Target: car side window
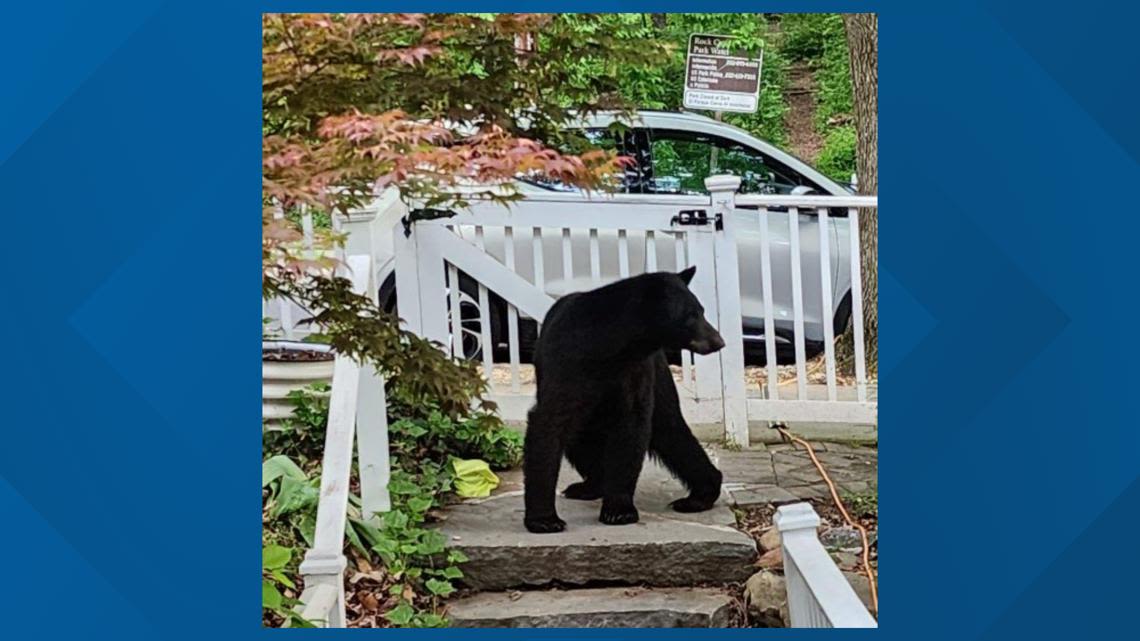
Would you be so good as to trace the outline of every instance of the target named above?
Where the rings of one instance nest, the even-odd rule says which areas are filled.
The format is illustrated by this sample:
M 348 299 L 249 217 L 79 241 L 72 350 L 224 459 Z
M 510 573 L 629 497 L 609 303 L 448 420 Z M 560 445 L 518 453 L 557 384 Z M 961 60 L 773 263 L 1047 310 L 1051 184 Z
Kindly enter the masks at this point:
M 712 175 L 729 174 L 741 177 L 740 193 L 761 194 L 787 194 L 800 185 L 824 193 L 818 186 L 787 166 L 755 150 L 730 140 L 694 132 L 663 130 L 654 130 L 650 133 L 652 176 L 649 186 L 650 193 L 667 194 L 706 194 L 704 179 Z
M 642 129 L 620 128 L 579 129 L 571 133 L 559 148 L 562 153 L 579 154 L 590 149 L 602 149 L 630 159 L 624 166 L 616 190 L 620 193 L 646 193 L 646 186 L 650 180 L 650 167 L 647 132 Z

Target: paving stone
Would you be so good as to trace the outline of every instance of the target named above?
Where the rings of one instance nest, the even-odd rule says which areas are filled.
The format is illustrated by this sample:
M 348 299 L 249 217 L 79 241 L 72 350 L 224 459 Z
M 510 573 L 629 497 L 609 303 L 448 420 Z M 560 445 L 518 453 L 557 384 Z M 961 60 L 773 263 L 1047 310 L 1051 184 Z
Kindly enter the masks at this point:
M 760 485 L 758 486 L 749 486 L 738 489 L 734 489 L 729 492 L 733 505 L 740 507 L 763 504 L 779 505 L 799 501 L 800 497 L 785 489 L 775 485 Z
M 731 621 L 733 599 L 723 591 L 707 588 L 631 588 L 627 587 L 513 592 L 485 592 L 452 602 L 447 610 L 452 627 L 484 627 L 523 628 L 536 627 L 603 628 L 727 627 Z
M 830 498 L 830 494 L 827 486 L 822 483 L 814 485 L 795 486 L 784 488 L 790 493 L 797 497 L 798 500 Z
M 877 452 L 868 448 L 849 448 L 849 450 L 839 451 L 818 452 L 817 456 L 832 479 L 840 488 L 849 491 L 856 491 L 848 488 L 861 488 L 865 491 L 873 484 L 877 485 Z M 815 466 L 806 452 L 799 450 L 793 451 L 774 451 L 772 455 L 777 485 L 787 488 L 819 484 L 823 482 Z
M 738 452 L 722 450 L 715 453 L 717 465 L 723 475 L 725 484 L 764 485 L 772 485 L 776 484 L 775 470 L 773 466 L 771 454 L 764 450 L 749 450 Z

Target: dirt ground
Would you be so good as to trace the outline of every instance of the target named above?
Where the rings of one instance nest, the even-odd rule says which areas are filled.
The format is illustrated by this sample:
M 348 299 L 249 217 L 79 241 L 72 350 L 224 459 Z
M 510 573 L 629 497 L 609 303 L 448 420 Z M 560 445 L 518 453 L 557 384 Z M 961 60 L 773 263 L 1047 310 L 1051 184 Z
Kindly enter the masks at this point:
M 821 355 L 807 362 L 805 366 L 808 383 L 824 385 L 827 381 L 825 356 Z M 764 387 L 767 383 L 769 370 L 765 367 L 745 366 L 745 383 L 749 388 Z M 493 366 L 491 381 L 494 386 L 509 386 L 511 382 L 511 366 L 507 364 L 497 364 Z M 779 365 L 777 369 L 779 385 L 794 385 L 797 380 L 796 366 L 792 365 Z M 517 367 L 519 371 L 519 384 L 532 386 L 535 382 L 533 365 L 521 364 Z M 837 371 L 836 378 L 837 384 L 841 386 L 855 385 L 854 377 Z M 683 369 L 679 366 L 670 366 L 675 381 L 682 382 Z

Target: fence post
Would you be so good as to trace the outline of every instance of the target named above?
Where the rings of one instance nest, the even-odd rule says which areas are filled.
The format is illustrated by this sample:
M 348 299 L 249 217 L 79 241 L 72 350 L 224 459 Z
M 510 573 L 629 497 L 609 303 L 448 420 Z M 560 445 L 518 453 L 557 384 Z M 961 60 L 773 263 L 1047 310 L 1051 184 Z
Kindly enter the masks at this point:
M 356 419 L 357 451 L 359 467 L 362 516 L 366 520 L 390 510 L 390 496 L 388 486 L 390 479 L 390 462 L 385 380 L 371 363 L 361 364 Z M 379 295 L 374 276 L 375 255 L 369 255 L 359 268 L 367 272 L 363 292 L 375 304 Z
M 390 464 L 389 441 L 384 377 L 370 364 L 364 364 L 360 371 L 360 386 L 357 413 L 357 446 L 359 463 L 360 487 L 363 519 L 367 520 L 391 510 L 388 485 L 390 480 Z
M 338 587 L 336 605 L 329 614 L 328 627 L 344 627 L 343 573 L 347 563 L 342 553 L 345 534 L 349 488 L 360 377 L 360 366 L 348 355 L 338 355 L 335 360 L 334 371 L 321 471 L 320 496 L 313 544 L 306 554 L 299 569 L 304 578 L 307 590 L 311 587 L 315 591 L 321 586 Z
M 820 523 L 820 517 L 807 502 L 780 506 L 773 518 L 773 523 L 780 535 L 780 538 L 786 578 L 788 607 L 791 627 L 821 627 L 816 615 L 817 606 L 814 601 L 811 591 L 797 565 L 802 559 L 796 559 L 789 548 L 796 548 L 796 542 L 818 543 L 816 531 Z
M 870 614 L 817 537 L 816 531 L 821 520 L 809 503 L 803 502 L 779 507 L 772 520 L 780 535 L 791 627 L 824 627 L 847 628 L 877 627 L 877 622 Z
M 729 441 L 741 447 L 748 447 L 750 443 L 745 388 L 742 316 L 738 258 L 735 235 L 734 207 L 735 193 L 740 185 L 740 177 L 728 175 L 707 177 L 705 184 L 711 196 L 713 214 L 720 222 L 720 228 L 714 234 L 715 277 L 719 330 L 727 345 L 719 354 L 725 436 Z

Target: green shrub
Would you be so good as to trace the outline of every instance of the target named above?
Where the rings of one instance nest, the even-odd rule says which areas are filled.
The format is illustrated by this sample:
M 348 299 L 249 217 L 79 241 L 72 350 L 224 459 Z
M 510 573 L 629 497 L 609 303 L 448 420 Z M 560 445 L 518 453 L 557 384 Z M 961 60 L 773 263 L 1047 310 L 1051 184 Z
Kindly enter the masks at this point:
M 833 120 L 848 120 L 853 111 L 853 96 L 849 65 L 849 53 L 842 29 L 836 34 L 826 40 L 823 54 L 815 71 L 815 76 L 818 86 L 816 120 L 816 129 L 825 134 L 833 124 Z
M 852 175 L 856 169 L 856 132 L 853 126 L 845 125 L 832 130 L 828 134 L 816 163 L 819 170 L 831 178 L 843 184 L 849 183 Z
M 263 451 L 287 456 L 297 460 L 316 463 L 320 461 L 322 455 L 331 388 L 329 384 L 321 382 L 312 384 L 305 388 L 291 391 L 288 396 L 294 406 L 293 417 L 282 420 L 277 426 L 263 426 Z
M 448 414 L 423 393 L 423 384 L 406 380 L 414 371 L 388 379 L 389 442 L 392 468 L 389 486 L 392 507 L 379 522 L 362 520 L 359 497 L 351 494 L 345 539 L 364 558 L 378 557 L 384 568 L 384 587 L 394 599 L 384 618 L 395 627 L 437 627 L 446 625 L 441 600 L 455 591 L 453 580 L 463 577 L 458 565 L 466 560 L 460 552 L 446 550 L 444 537 L 429 525 L 453 485 L 452 457 L 482 459 L 498 470 L 518 464 L 522 451 L 522 435 L 505 427 L 499 418 L 485 408 Z M 290 394 L 295 415 L 279 427 L 263 429 L 264 452 L 275 453 L 263 462 L 263 542 L 271 562 L 263 570 L 263 613 L 267 624 L 304 625 L 292 612 L 299 586 L 295 566 L 302 550 L 313 543 L 319 491 L 318 465 L 323 451 L 329 401 L 329 385 L 318 383 Z
M 827 40 L 833 36 L 837 26 L 841 36 L 843 27 L 841 15 L 833 14 L 809 14 L 793 13 L 782 15 L 780 23 L 783 34 L 782 51 L 791 60 L 813 61 L 823 56 Z

